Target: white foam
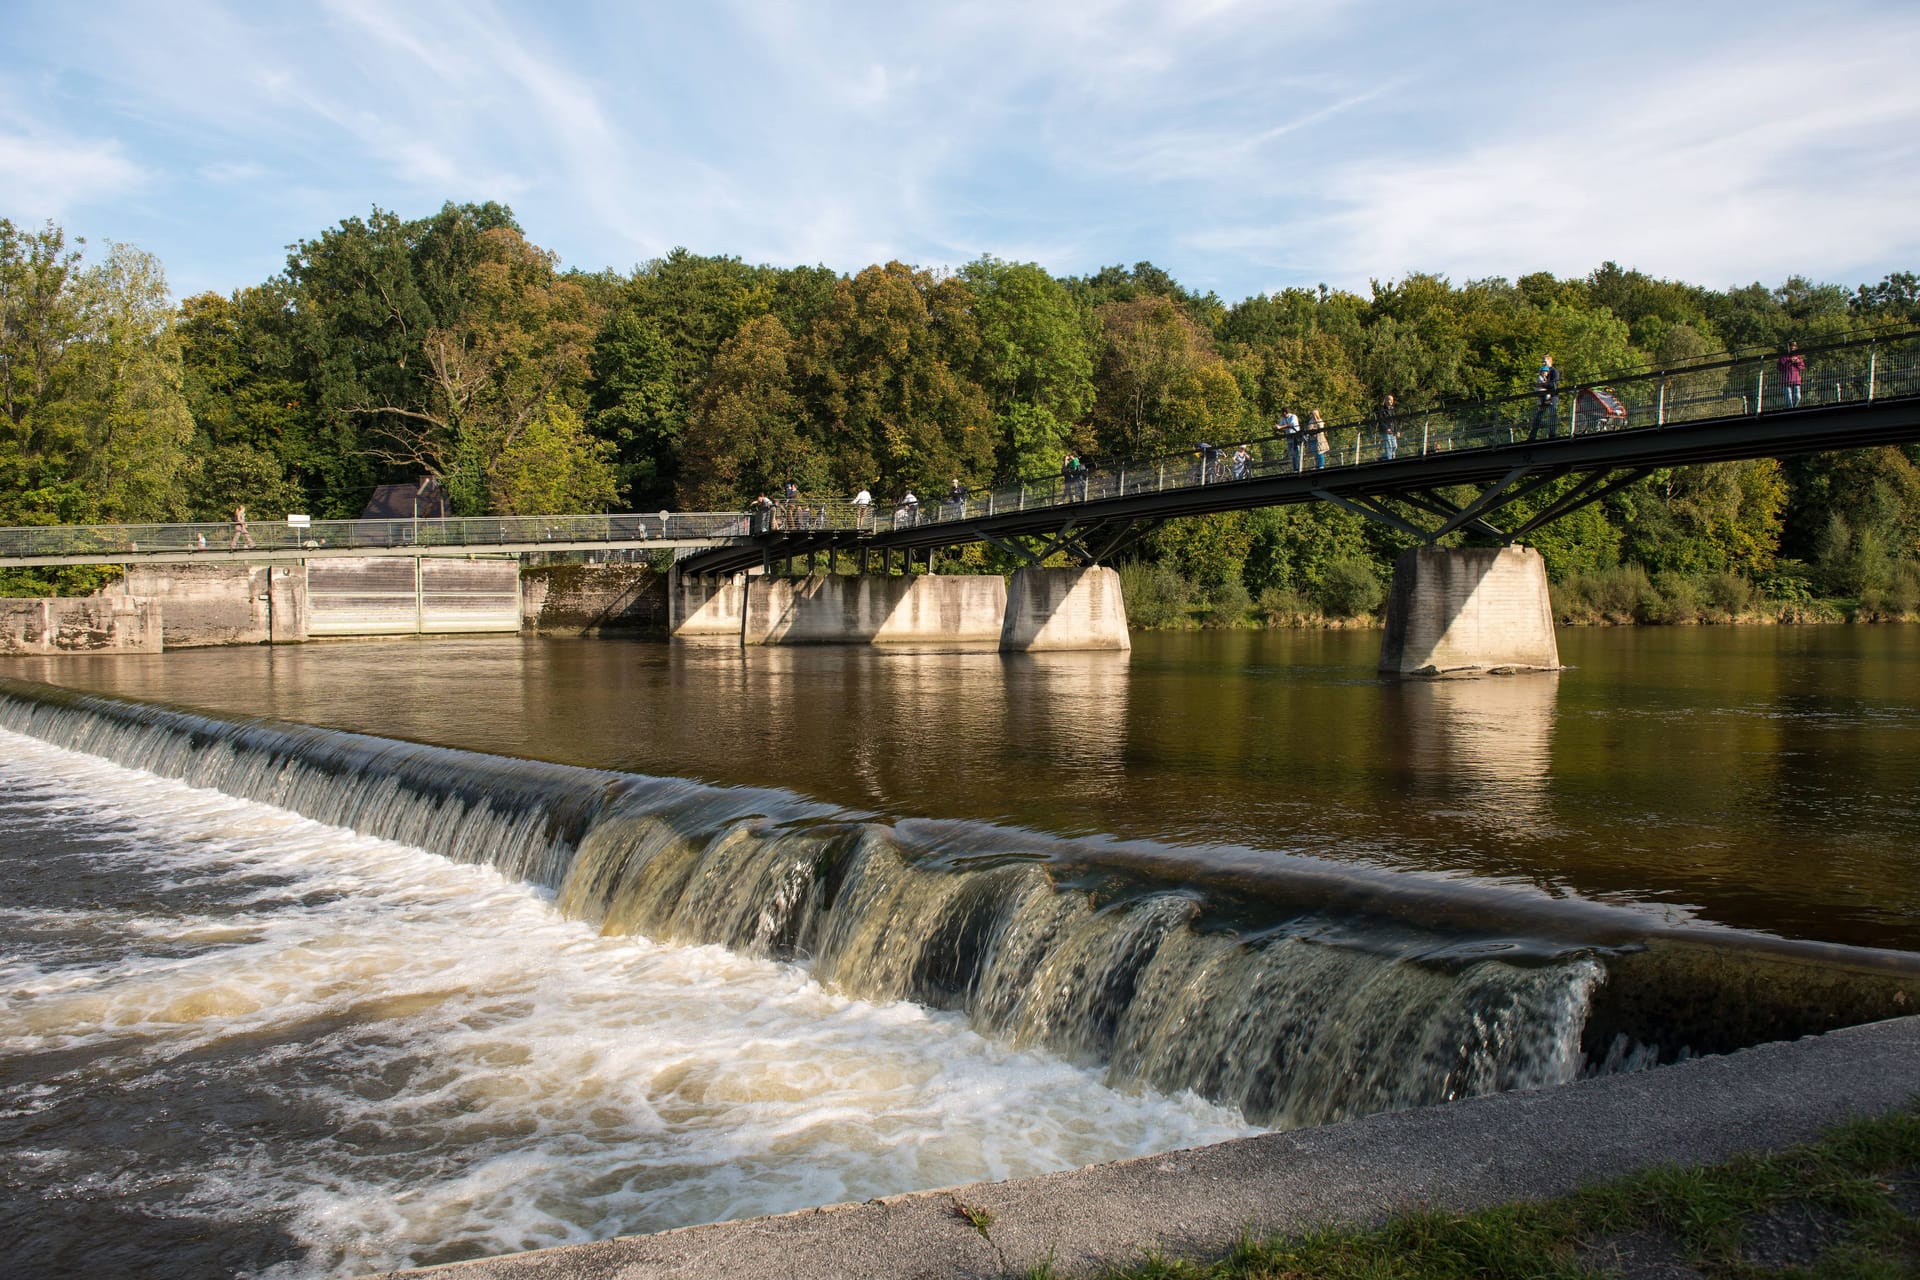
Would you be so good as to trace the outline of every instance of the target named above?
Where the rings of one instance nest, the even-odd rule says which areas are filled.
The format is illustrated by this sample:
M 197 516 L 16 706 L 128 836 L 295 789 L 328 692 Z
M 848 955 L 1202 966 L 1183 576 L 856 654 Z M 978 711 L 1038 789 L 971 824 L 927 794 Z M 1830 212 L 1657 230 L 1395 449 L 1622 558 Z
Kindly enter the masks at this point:
M 0 790 L 43 811 L 103 814 L 130 837 L 98 858 L 132 860 L 172 885 L 225 887 L 224 907 L 160 918 L 104 910 L 96 922 L 132 943 L 99 964 L 0 971 L 0 1054 L 90 1046 L 117 1070 L 159 1071 L 182 1055 L 215 1053 L 238 1036 L 278 1047 L 235 1063 L 284 1096 L 289 1113 L 324 1112 L 332 1136 L 188 1154 L 206 1210 L 281 1211 L 310 1254 L 269 1276 L 350 1275 L 439 1260 L 574 1242 L 980 1179 L 1019 1176 L 1250 1133 L 1238 1115 L 1194 1098 L 1120 1094 L 1091 1071 L 981 1038 L 956 1015 L 846 999 L 813 983 L 803 970 L 704 948 L 600 936 L 555 914 L 545 897 L 491 872 L 0 732 Z

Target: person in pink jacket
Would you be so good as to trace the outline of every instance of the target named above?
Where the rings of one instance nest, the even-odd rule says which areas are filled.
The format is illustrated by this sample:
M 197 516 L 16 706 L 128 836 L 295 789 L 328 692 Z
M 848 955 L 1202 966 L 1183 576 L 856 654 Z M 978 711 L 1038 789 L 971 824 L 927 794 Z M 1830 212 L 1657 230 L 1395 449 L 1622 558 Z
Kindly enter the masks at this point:
M 1797 341 L 1790 341 L 1786 352 L 1778 360 L 1778 367 L 1783 387 L 1786 407 L 1795 409 L 1800 405 L 1803 376 L 1805 369 L 1805 358 L 1797 352 Z

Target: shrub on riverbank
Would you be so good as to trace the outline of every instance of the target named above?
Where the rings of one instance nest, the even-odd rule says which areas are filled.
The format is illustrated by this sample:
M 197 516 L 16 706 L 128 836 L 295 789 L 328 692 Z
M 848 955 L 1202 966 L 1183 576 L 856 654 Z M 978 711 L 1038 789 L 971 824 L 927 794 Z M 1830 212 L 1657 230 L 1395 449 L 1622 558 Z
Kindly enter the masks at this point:
M 1757 622 L 1800 623 L 1846 620 L 1850 612 L 1837 603 L 1813 598 L 1804 579 L 1787 574 L 1756 584 L 1737 574 L 1724 572 L 1690 574 L 1667 570 L 1650 578 L 1640 566 L 1628 565 L 1595 572 L 1573 574 L 1550 588 L 1555 619 L 1563 625 L 1607 625 Z M 1891 597 L 1878 613 L 1864 607 L 1851 615 L 1864 620 L 1894 620 L 1912 613 L 1896 611 Z M 1913 590 L 1915 603 L 1920 603 L 1920 577 L 1915 577 Z
M 1169 629 L 1188 625 L 1189 610 L 1195 595 L 1193 584 L 1169 566 L 1135 561 L 1121 565 L 1118 571 L 1129 623 L 1137 629 Z
M 1371 562 L 1362 557 L 1335 557 L 1325 565 L 1318 580 L 1304 591 L 1286 587 L 1267 587 L 1256 602 L 1240 579 L 1231 579 L 1206 591 L 1167 565 L 1136 562 L 1121 565 L 1118 570 L 1130 627 L 1141 630 L 1182 629 L 1197 626 L 1217 628 L 1296 626 L 1336 627 L 1369 622 L 1377 615 L 1386 590 Z

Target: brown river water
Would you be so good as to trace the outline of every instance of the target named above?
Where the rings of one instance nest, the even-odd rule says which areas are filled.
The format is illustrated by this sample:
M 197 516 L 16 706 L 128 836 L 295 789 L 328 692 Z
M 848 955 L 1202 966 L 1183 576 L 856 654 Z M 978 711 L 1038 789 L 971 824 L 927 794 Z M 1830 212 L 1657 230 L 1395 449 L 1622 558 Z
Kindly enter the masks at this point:
M 1054 1168 L 1660 1061 L 1903 1010 L 1920 991 L 1920 628 L 1604 629 L 1562 632 L 1563 673 L 1429 682 L 1377 678 L 1377 634 L 1315 632 L 1139 634 L 1132 655 L 783 649 L 520 638 L 344 643 L 10 663 L 2 674 L 113 700 L 0 684 L 0 1153 L 0 1247 L 30 1274 L 343 1276 Z

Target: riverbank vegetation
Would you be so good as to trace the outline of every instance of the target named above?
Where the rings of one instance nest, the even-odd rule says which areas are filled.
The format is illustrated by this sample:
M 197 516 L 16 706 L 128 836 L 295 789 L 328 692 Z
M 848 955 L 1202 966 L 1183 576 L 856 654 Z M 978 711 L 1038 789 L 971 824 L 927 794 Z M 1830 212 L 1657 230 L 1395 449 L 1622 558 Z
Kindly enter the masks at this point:
M 1301 1236 L 1246 1241 L 1225 1260 L 1205 1265 L 1158 1258 L 1105 1274 L 1105 1280 L 1449 1280 L 1683 1276 L 1740 1277 L 1782 1274 L 1879 1280 L 1920 1274 L 1920 1112 L 1910 1110 L 1842 1125 L 1817 1143 L 1770 1155 L 1746 1156 L 1709 1168 L 1664 1168 L 1590 1188 L 1567 1198 L 1464 1213 L 1432 1210 L 1398 1218 L 1375 1230 L 1330 1229 Z M 1044 1266 L 1028 1273 L 1036 1280 L 1056 1274 Z
M 1068 450 L 1098 463 L 1268 435 L 1283 410 L 1353 421 L 1391 392 L 1403 411 L 1523 392 L 1548 352 L 1571 383 L 1634 367 L 1666 367 L 1714 352 L 1806 346 L 1920 320 L 1920 278 L 1909 272 L 1850 287 L 1801 279 L 1718 291 L 1607 264 L 1576 280 L 1540 273 L 1459 283 L 1421 274 L 1355 291 L 1296 287 L 1231 303 L 1188 289 L 1149 262 L 1061 279 L 1036 265 L 983 257 L 950 271 L 891 262 L 848 273 L 677 251 L 624 272 L 570 270 L 530 239 L 502 204 L 454 204 L 412 220 L 376 208 L 292 245 L 284 270 L 251 287 L 172 300 L 160 262 L 132 245 L 82 246 L 57 225 L 0 227 L 0 525 L 223 519 L 240 502 L 259 518 L 358 516 L 376 483 L 438 476 L 457 514 L 736 508 L 793 480 L 806 495 L 840 500 L 867 486 L 880 500 L 1057 471 Z M 1920 542 L 1920 450 L 1908 447 L 1663 470 L 1541 530 L 1536 538 L 1569 619 L 1655 621 L 1850 607 L 1860 617 L 1910 614 Z M 1347 512 L 1319 504 L 1172 521 L 1140 543 L 1130 595 L 1137 619 L 1158 625 L 1300 622 L 1369 616 L 1404 538 Z M 956 570 L 1007 567 L 980 548 L 944 561 Z M 16 572 L 2 586 L 38 594 L 64 579 Z M 1521 519 L 1561 494 L 1550 485 L 1513 513 Z

